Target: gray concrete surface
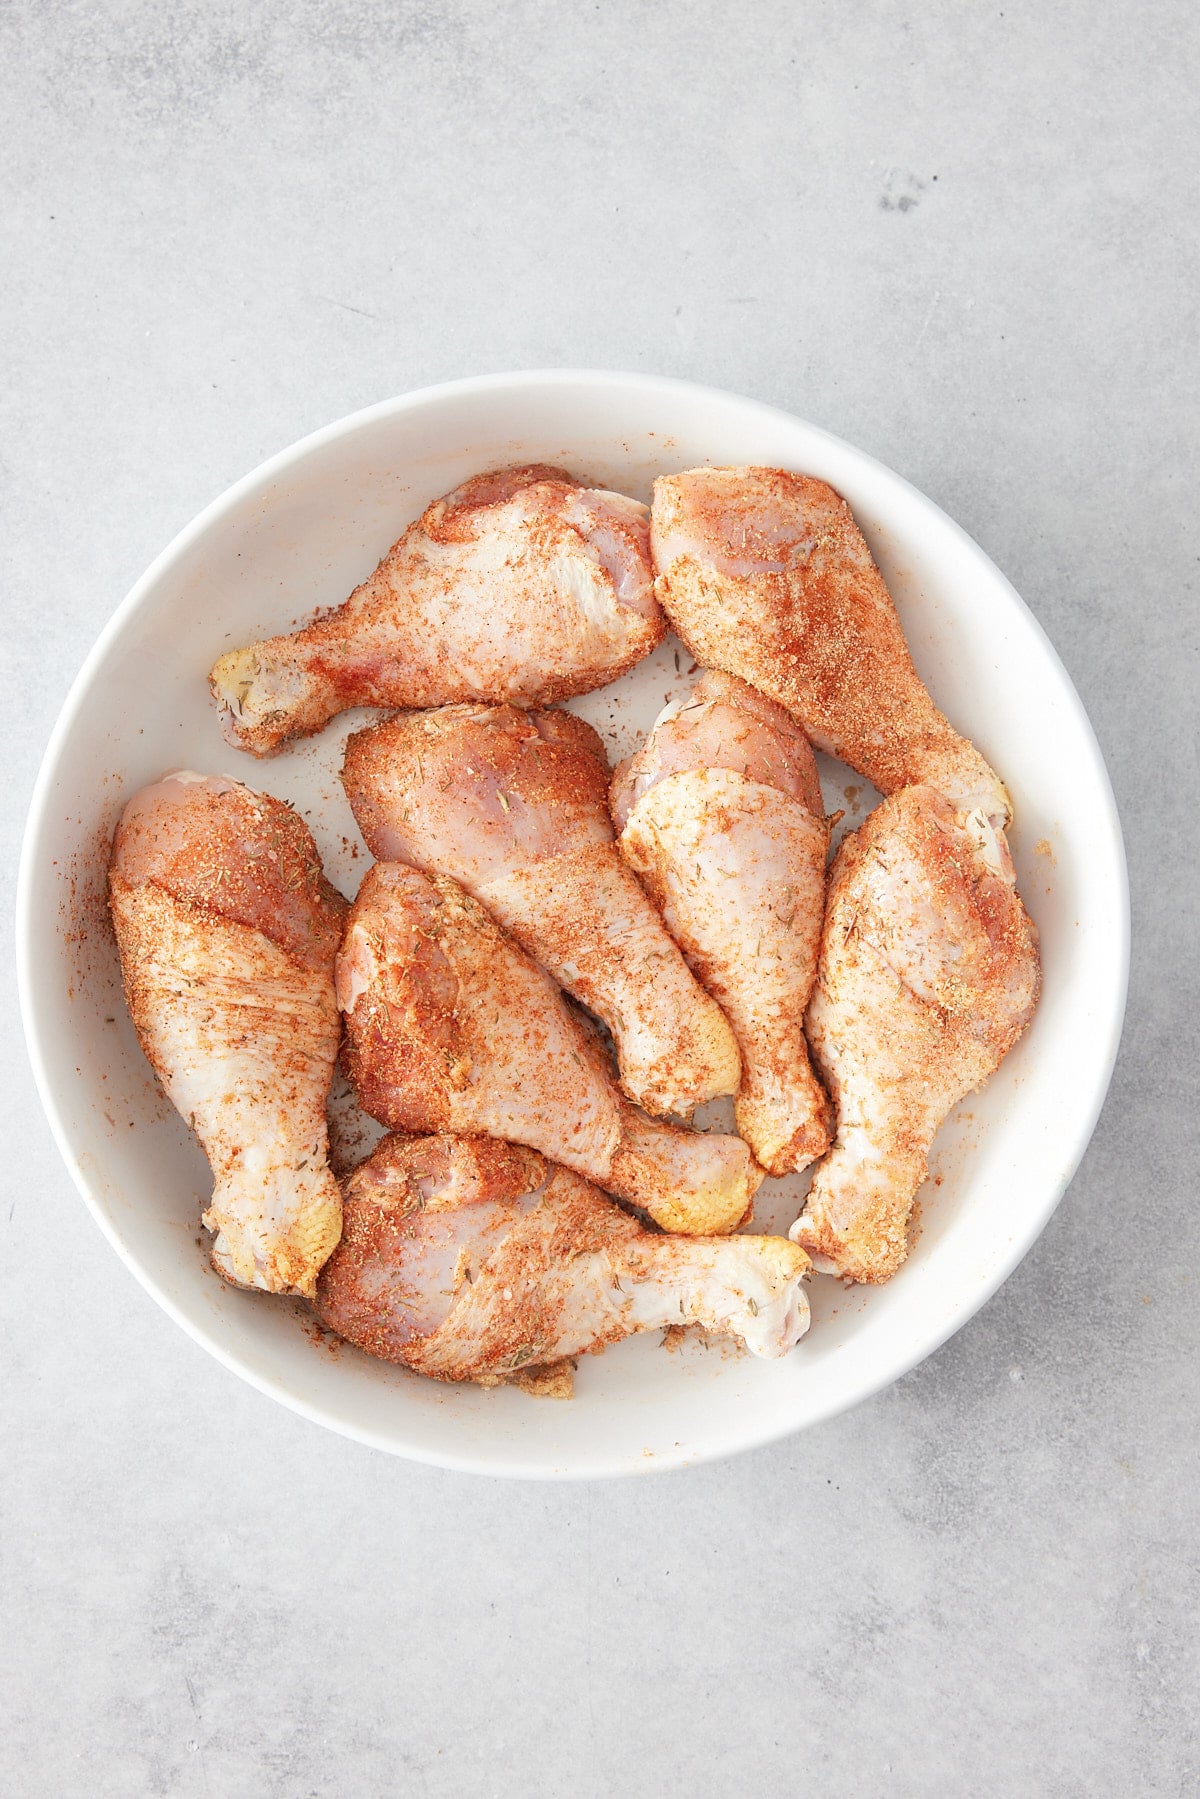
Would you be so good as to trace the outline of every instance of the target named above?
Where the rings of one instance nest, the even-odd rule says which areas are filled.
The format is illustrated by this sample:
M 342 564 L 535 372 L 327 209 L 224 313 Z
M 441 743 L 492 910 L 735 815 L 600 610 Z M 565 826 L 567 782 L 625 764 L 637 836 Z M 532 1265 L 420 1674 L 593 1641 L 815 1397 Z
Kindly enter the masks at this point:
M 934 496 L 996 557 L 1040 617 L 1076 679 L 1112 768 L 1131 856 L 1136 938 L 1129 1025 L 1108 1106 L 1077 1180 L 1040 1244 L 985 1312 L 927 1364 L 858 1412 L 771 1451 L 684 1475 L 587 1489 L 503 1485 L 410 1467 L 327 1436 L 236 1382 L 183 1337 L 119 1267 L 73 1193 L 38 1111 L 14 1019 L 4 1072 L 1 1789 L 24 1795 L 804 1795 L 1184 1795 L 1200 1791 L 1197 1526 L 1197 577 L 1197 30 L 1186 4 L 860 4 L 408 4 L 12 0 L 0 16 L 1 167 L 10 224 L 1 295 L 6 879 L 10 885 L 30 782 L 67 683 L 118 598 L 173 532 L 226 483 L 306 430 L 380 396 L 457 374 L 554 363 L 642 368 L 693 376 L 784 404 L 878 454 Z

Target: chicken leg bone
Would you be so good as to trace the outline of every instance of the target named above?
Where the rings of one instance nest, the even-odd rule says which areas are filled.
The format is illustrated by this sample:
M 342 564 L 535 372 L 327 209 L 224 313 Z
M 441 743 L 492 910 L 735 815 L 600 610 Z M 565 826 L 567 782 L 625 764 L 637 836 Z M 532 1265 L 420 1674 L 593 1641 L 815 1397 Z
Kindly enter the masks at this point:
M 227 653 L 215 664 L 209 679 L 229 742 L 258 755 L 270 754 L 290 738 L 319 731 L 335 714 L 354 706 L 427 707 L 464 700 L 544 702 L 586 692 L 615 679 L 652 650 L 665 633 L 665 622 L 653 595 L 646 507 L 622 495 L 583 487 L 560 470 L 536 464 L 479 475 L 428 507 L 343 605 L 292 635 L 276 637 Z
M 215 1186 L 203 1223 L 216 1235 L 211 1257 L 217 1270 L 238 1285 L 311 1294 L 318 1270 L 338 1240 L 341 1218 L 339 1190 L 328 1168 L 325 1107 L 340 1038 L 332 969 L 346 903 L 325 880 L 311 834 L 284 803 L 228 781 L 179 772 L 134 794 L 116 828 L 109 877 L 110 903 L 130 1010 L 143 1050 L 175 1106 L 196 1132 L 213 1169 Z
M 1012 811 L 1004 786 L 977 750 L 940 714 L 915 671 L 893 602 L 846 502 L 822 481 L 770 468 L 701 468 L 655 481 L 652 513 L 652 541 L 659 600 L 697 661 L 741 677 L 788 709 L 818 747 L 848 762 L 887 794 L 909 784 L 931 784 L 965 811 L 977 807 L 1003 828 Z
M 816 985 L 807 1016 L 809 1043 L 837 1108 L 837 1138 L 829 1156 L 816 1169 L 806 1209 L 790 1232 L 821 1268 L 861 1281 L 886 1282 L 905 1258 L 911 1204 L 927 1173 L 927 1154 L 941 1121 L 966 1093 L 982 1086 L 1029 1023 L 1040 983 L 1036 933 L 1017 895 L 1007 843 L 980 808 L 964 815 L 930 787 L 913 787 L 888 798 L 842 845 L 833 865 Z
M 803 1279 L 809 1259 L 786 1239 L 748 1236 L 701 1238 L 664 1235 L 647 1230 L 577 1174 L 505 1143 L 443 1135 L 423 1138 L 388 1137 L 346 1184 L 344 1238 L 320 1277 L 317 1305 L 325 1323 L 368 1353 L 443 1380 L 471 1380 L 487 1386 L 604 1346 L 637 1331 L 690 1324 L 738 1338 L 757 1356 L 781 1356 L 800 1339 L 809 1317 Z
M 743 1077 L 735 1108 L 738 1128 L 762 1166 L 773 1176 L 801 1169 L 827 1148 L 830 1135 L 830 1104 L 810 1065 L 802 1021 L 814 981 L 823 912 L 828 836 L 813 751 L 787 712 L 734 677 L 711 671 L 702 676 L 689 701 L 666 708 L 643 747 L 616 772 L 611 796 L 623 854 L 645 884 L 696 974 L 731 1019 L 742 1055 Z
M 472 894 L 561 985 L 602 1019 L 614 1035 L 623 1090 L 651 1113 L 690 1113 L 696 1104 L 737 1091 L 740 1070 L 737 1044 L 721 1009 L 697 983 L 658 914 L 616 849 L 607 804 L 609 769 L 602 744 L 592 728 L 569 713 L 455 705 L 431 712 L 402 714 L 349 738 L 342 781 L 371 853 L 455 879 Z
M 347 1021 L 347 1066 L 365 1110 L 393 1130 L 427 1133 L 457 1132 L 498 1137 L 539 1150 L 649 1212 L 665 1228 L 706 1235 L 731 1229 L 742 1219 L 763 1176 L 739 1138 L 693 1132 L 648 1118 L 623 1098 L 603 1068 L 594 1040 L 550 979 L 455 882 L 396 863 L 378 863 L 368 872 L 355 902 L 337 965 L 338 998 Z

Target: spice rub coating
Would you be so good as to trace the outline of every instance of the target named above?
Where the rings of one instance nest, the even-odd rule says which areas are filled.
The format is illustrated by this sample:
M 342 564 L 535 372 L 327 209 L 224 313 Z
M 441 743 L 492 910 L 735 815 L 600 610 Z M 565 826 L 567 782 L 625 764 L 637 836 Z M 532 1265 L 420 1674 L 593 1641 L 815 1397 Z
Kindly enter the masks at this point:
M 347 1181 L 344 1238 L 320 1277 L 316 1304 L 326 1324 L 368 1353 L 439 1379 L 494 1384 L 554 1368 L 638 1331 L 687 1323 L 739 1338 L 757 1355 L 786 1354 L 807 1328 L 808 1306 L 802 1283 L 809 1259 L 785 1239 L 744 1236 L 701 1238 L 663 1235 L 645 1228 L 579 1175 L 525 1151 L 484 1139 L 392 1137 Z
M 689 1114 L 696 1105 L 737 1090 L 740 1070 L 736 1041 L 720 1008 L 696 981 L 650 900 L 616 849 L 607 803 L 609 769 L 602 743 L 590 726 L 564 711 L 457 705 L 428 712 L 402 713 L 348 739 L 342 781 L 371 853 L 452 878 L 464 886 L 563 987 L 604 1021 L 614 1037 L 622 1088 L 652 1114 Z
M 613 814 L 622 825 L 621 851 L 645 884 L 694 971 L 731 1021 L 741 1052 L 743 1075 L 735 1107 L 738 1128 L 762 1166 L 773 1176 L 802 1169 L 829 1146 L 831 1119 L 829 1100 L 810 1067 L 803 1017 L 815 977 L 824 901 L 828 833 L 811 745 L 787 712 L 736 678 L 712 670 L 702 675 L 689 700 L 666 709 L 641 749 L 617 771 L 613 784 Z
M 817 820 L 825 814 L 815 757 L 809 740 L 788 711 L 745 681 L 718 669 L 705 669 L 687 699 L 670 704 L 659 714 L 644 745 L 617 767 L 611 782 L 610 807 L 617 830 L 623 830 L 635 805 L 660 781 L 672 774 L 706 768 L 727 770 L 792 798 Z
M 824 482 L 777 468 L 698 468 L 655 481 L 651 528 L 658 600 L 697 661 L 741 677 L 788 709 L 818 747 L 847 761 L 886 794 L 911 784 L 931 784 L 964 810 L 979 806 L 995 824 L 1006 825 L 1012 808 L 1003 784 L 978 751 L 942 716 L 916 673 L 891 596 L 846 502 Z
M 290 738 L 317 732 L 337 713 L 353 706 L 429 707 L 462 700 L 546 702 L 602 687 L 634 665 L 661 641 L 667 627 L 653 594 L 647 507 L 620 494 L 583 487 L 568 474 L 543 464 L 480 474 L 426 508 L 343 605 L 291 635 L 274 637 L 220 657 L 209 681 L 230 742 L 259 755 L 271 754 Z
M 926 1176 L 928 1151 L 941 1121 L 966 1093 L 983 1085 L 1027 1026 L 1034 1010 L 1040 981 L 1036 932 L 1016 892 L 1007 843 L 981 810 L 962 814 L 930 787 L 913 787 L 888 798 L 841 846 L 832 868 L 816 985 L 806 1018 L 810 1046 L 838 1113 L 834 1148 L 816 1171 L 805 1211 L 790 1234 L 811 1253 L 818 1267 L 861 1281 L 889 1280 L 907 1254 L 907 1224 L 914 1197 Z
M 132 797 L 115 832 L 109 875 L 110 904 L 130 1012 L 143 1049 L 173 1103 L 195 1131 L 212 1167 L 215 1188 L 203 1221 L 215 1236 L 211 1259 L 218 1271 L 239 1285 L 308 1294 L 341 1229 L 340 1195 L 328 1165 L 325 1105 L 341 1036 L 333 983 L 333 963 L 346 905 L 324 877 L 314 843 L 304 823 L 284 803 L 231 782 L 182 773 L 166 777 Z
M 453 881 L 398 863 L 378 863 L 368 872 L 354 904 L 337 965 L 337 992 L 347 1025 L 346 1065 L 365 1109 L 389 1128 L 406 1132 L 485 1134 L 528 1145 L 645 1209 L 666 1228 L 702 1233 L 731 1229 L 743 1217 L 762 1175 L 737 1137 L 695 1133 L 647 1117 L 621 1096 L 587 1027 L 547 974 Z

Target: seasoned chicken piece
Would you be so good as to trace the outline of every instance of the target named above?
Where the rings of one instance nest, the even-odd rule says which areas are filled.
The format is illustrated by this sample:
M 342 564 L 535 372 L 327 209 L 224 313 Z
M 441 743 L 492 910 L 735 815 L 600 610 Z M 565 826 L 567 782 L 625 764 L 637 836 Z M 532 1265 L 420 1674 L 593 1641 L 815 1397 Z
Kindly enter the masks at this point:
M 353 706 L 428 707 L 461 700 L 541 702 L 587 692 L 616 678 L 645 656 L 665 634 L 665 622 L 653 595 L 646 506 L 617 493 L 584 488 L 560 470 L 534 464 L 478 476 L 428 507 L 345 604 L 292 635 L 273 638 L 221 656 L 209 676 L 229 741 L 258 755 L 270 754 L 289 738 L 318 732 L 336 713 Z
M 972 744 L 956 732 L 938 710 L 914 670 L 894 604 L 846 503 L 833 489 L 817 479 L 769 468 L 701 468 L 655 481 L 651 526 L 658 598 L 695 659 L 739 676 L 788 709 L 818 747 L 840 757 L 869 778 L 885 794 L 917 782 L 934 786 L 964 811 L 979 807 L 995 824 L 1007 824 L 1011 803 L 1000 780 Z
M 781 1356 L 803 1336 L 810 1315 L 802 1281 L 809 1259 L 786 1239 L 740 1235 L 706 1239 L 649 1232 L 578 1175 L 509 1145 L 476 1137 L 388 1137 L 346 1184 L 344 1238 L 320 1276 L 317 1304 L 325 1323 L 366 1352 L 442 1380 L 471 1380 L 488 1386 L 602 1347 L 640 1330 L 690 1324 L 741 1339 L 757 1356 Z
M 733 1024 L 742 1056 L 743 1078 L 735 1109 L 739 1131 L 767 1172 L 776 1176 L 801 1169 L 827 1148 L 830 1134 L 830 1104 L 809 1063 L 802 1022 L 815 975 L 823 912 L 828 835 L 815 763 L 808 740 L 785 711 L 733 676 L 705 672 L 688 701 L 667 707 L 642 748 L 617 771 L 611 792 L 622 852 L 644 882 L 692 967 Z
M 195 1131 L 212 1166 L 215 1186 L 203 1223 L 216 1235 L 211 1258 L 218 1271 L 235 1283 L 274 1292 L 312 1293 L 318 1270 L 338 1240 L 342 1221 L 338 1187 L 328 1167 L 325 1104 L 341 1037 L 332 970 L 347 904 L 326 880 L 309 830 L 288 805 L 229 781 L 181 771 L 137 792 L 126 807 L 115 834 L 109 873 L 110 902 L 130 1010 L 143 1049 L 173 1103 Z
M 818 976 L 806 1023 L 814 1057 L 835 1102 L 838 1122 L 836 1145 L 815 1173 L 806 1209 L 790 1232 L 822 1269 L 871 1283 L 888 1280 L 906 1256 L 906 1227 L 914 1196 L 927 1174 L 927 1153 L 941 1121 L 966 1093 L 982 1085 L 1030 1022 L 1040 982 L 1036 934 L 1016 892 L 1005 838 L 979 807 L 964 815 L 930 787 L 913 787 L 890 797 L 842 844 L 832 869 Z
M 373 855 L 383 860 L 399 860 L 458 881 L 573 995 L 602 1019 L 614 1035 L 623 1090 L 653 1114 L 690 1113 L 696 1104 L 737 1091 L 740 1071 L 737 1044 L 720 1007 L 698 985 L 659 916 L 616 850 L 607 805 L 609 770 L 603 746 L 592 728 L 569 713 L 458 705 L 431 712 L 402 714 L 349 738 L 342 778 L 354 813 Z
M 704 1235 L 731 1229 L 742 1219 L 762 1178 L 740 1138 L 691 1132 L 648 1118 L 625 1101 L 612 1082 L 593 1038 L 550 979 L 455 882 L 396 863 L 378 863 L 369 871 L 354 905 L 337 964 L 337 994 L 347 1022 L 346 1063 L 364 1109 L 391 1129 L 407 1132 L 484 1134 L 536 1148 L 641 1207 L 666 1228 Z

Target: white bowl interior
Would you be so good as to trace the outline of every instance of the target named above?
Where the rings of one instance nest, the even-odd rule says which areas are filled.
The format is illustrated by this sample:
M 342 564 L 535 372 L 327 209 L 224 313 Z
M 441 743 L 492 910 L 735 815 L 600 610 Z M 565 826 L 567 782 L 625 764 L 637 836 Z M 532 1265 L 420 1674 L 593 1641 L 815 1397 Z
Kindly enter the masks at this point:
M 487 378 L 409 396 L 328 428 L 248 477 L 190 526 L 143 578 L 97 645 L 63 710 L 36 791 L 22 866 L 19 931 L 23 1008 L 38 1081 L 64 1156 L 101 1226 L 150 1293 L 229 1368 L 324 1424 L 403 1455 L 494 1473 L 593 1475 L 675 1465 L 759 1444 L 840 1410 L 904 1372 L 961 1324 L 1010 1271 L 1050 1215 L 1086 1145 L 1108 1082 L 1123 1010 L 1129 939 L 1124 861 L 1112 795 L 1093 735 L 1067 677 L 1039 627 L 990 560 L 933 504 L 867 456 L 786 414 L 723 393 L 645 377 L 563 374 Z M 663 1350 L 656 1333 L 581 1362 L 572 1403 L 535 1400 L 518 1391 L 442 1387 L 320 1341 L 298 1304 L 235 1292 L 210 1272 L 198 1214 L 210 1186 L 204 1159 L 142 1059 L 125 1007 L 103 899 L 106 843 L 125 797 L 174 765 L 227 773 L 293 801 L 311 824 L 333 880 L 353 893 L 367 859 L 338 782 L 341 740 L 363 715 L 344 718 L 318 739 L 262 764 L 222 742 L 203 677 L 223 649 L 292 626 L 315 607 L 338 603 L 428 501 L 478 469 L 529 458 L 560 463 L 591 480 L 647 498 L 654 475 L 704 462 L 778 464 L 822 476 L 849 499 L 896 599 L 918 667 L 940 705 L 1003 773 L 1016 805 L 1012 845 L 1022 893 L 1041 933 L 1045 989 L 1033 1027 L 982 1094 L 969 1099 L 942 1131 L 910 1261 L 888 1287 L 849 1290 L 814 1276 L 812 1332 L 788 1359 L 766 1364 L 722 1347 Z M 621 756 L 693 677 L 674 638 L 623 681 L 576 704 Z M 859 776 L 825 762 L 826 802 L 861 820 L 873 798 Z M 768 1183 L 758 1213 L 785 1229 L 803 1185 Z

